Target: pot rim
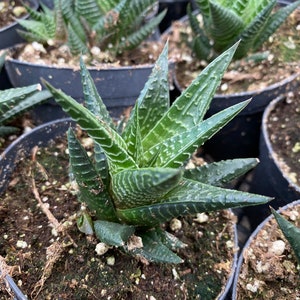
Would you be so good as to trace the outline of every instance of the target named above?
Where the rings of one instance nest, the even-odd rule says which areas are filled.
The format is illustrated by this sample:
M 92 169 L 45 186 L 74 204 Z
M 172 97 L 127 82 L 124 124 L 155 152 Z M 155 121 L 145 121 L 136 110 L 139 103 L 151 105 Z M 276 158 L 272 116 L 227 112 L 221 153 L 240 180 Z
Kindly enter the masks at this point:
M 288 183 L 296 192 L 300 193 L 300 186 L 295 183 L 287 176 L 285 172 L 282 172 L 282 168 L 278 162 L 278 158 L 276 157 L 275 152 L 271 143 L 270 138 L 267 127 L 268 121 L 267 121 L 270 114 L 275 108 L 277 104 L 283 101 L 286 99 L 286 95 L 281 95 L 276 98 L 270 102 L 270 103 L 266 108 L 263 114 L 261 129 L 262 127 L 262 132 L 269 155 L 274 162 L 276 166 L 280 171 L 282 174 L 284 178 Z
M 8 30 L 18 24 L 18 23 L 19 22 L 15 21 L 13 22 L 8 25 L 4 27 L 1 27 L 0 30 L 0 36 L 2 32 L 3 33 L 7 30 Z M 37 10 L 39 6 L 39 4 L 37 0 L 28 0 L 28 3 L 29 1 L 31 5 L 32 3 L 31 8 L 32 8 Z M 29 16 L 28 12 L 27 14 L 20 18 L 17 19 L 27 19 Z
M 236 299 L 237 293 L 237 285 L 240 273 L 241 268 L 244 261 L 244 253 L 246 250 L 250 245 L 259 232 L 274 216 L 271 214 L 264 220 L 263 220 L 251 234 L 247 240 L 239 256 L 238 262 L 237 264 L 236 271 L 233 282 L 232 291 L 232 299 Z M 279 213 L 289 208 L 300 205 L 300 199 L 298 199 L 279 208 L 277 211 Z

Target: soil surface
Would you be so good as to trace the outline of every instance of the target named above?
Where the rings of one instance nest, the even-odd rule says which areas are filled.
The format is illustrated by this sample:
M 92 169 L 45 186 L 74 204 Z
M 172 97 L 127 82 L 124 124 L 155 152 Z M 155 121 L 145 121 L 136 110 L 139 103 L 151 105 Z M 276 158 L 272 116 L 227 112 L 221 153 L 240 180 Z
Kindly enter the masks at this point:
M 19 163 L 5 195 L 1 195 L 0 212 L 0 256 L 7 266 L 6 271 L 11 274 L 22 291 L 32 299 L 162 299 L 215 299 L 229 276 L 233 257 L 235 251 L 232 233 L 233 215 L 227 211 L 207 214 L 208 220 L 203 223 L 198 223 L 193 216 L 186 218 L 179 218 L 182 223 L 182 228 L 172 232 L 189 246 L 177 252 L 184 259 L 184 263 L 177 265 L 166 265 L 145 262 L 124 254 L 121 249 L 111 248 L 102 256 L 96 255 L 95 248 L 99 241 L 93 236 L 87 236 L 79 232 L 76 225 L 76 215 L 80 207 L 76 197 L 74 188 L 70 183 L 68 175 L 68 158 L 64 141 L 58 141 L 46 149 L 35 149 L 30 159 L 22 159 Z M 3 285 L 0 294 L 0 299 L 8 299 L 8 293 Z M 170 222 L 162 226 L 171 231 Z
M 253 239 L 248 249 L 244 251 L 244 261 L 239 278 L 238 287 L 237 300 L 246 299 L 272 299 L 276 300 L 299 299 L 300 295 L 300 285 L 299 266 L 297 267 L 296 258 L 289 244 L 283 235 L 274 218 L 272 218 L 259 232 L 257 236 Z M 300 206 L 299 204 L 294 208 L 282 212 L 282 215 L 291 222 L 300 228 Z
M 23 4 L 26 3 L 27 5 L 30 4 L 26 1 L 18 0 L 11 1 L 5 0 L 0 2 L 0 28 L 6 27 L 7 26 L 16 21 L 17 18 L 20 18 L 26 15 L 27 13 L 26 9 L 25 9 Z
M 274 110 L 272 110 L 268 118 L 267 125 L 267 129 L 270 139 L 271 144 L 281 169 L 288 178 L 294 183 L 300 187 L 300 115 L 300 90 L 295 93 L 289 93 L 287 97 L 282 101 L 277 104 Z
M 228 94 L 237 93 L 245 91 L 257 91 L 277 82 L 281 81 L 296 73 L 300 73 L 300 8 L 290 15 L 286 21 L 270 38 L 257 53 L 253 54 L 249 53 L 249 56 L 245 59 L 237 60 L 232 62 L 224 76 L 221 84 L 217 92 L 219 94 Z M 189 46 L 192 39 L 191 29 L 187 22 L 180 20 L 174 22 L 169 33 L 164 35 L 164 39 L 169 39 L 170 45 L 170 57 L 177 61 L 176 68 L 176 77 L 177 87 L 181 90 L 187 87 L 194 78 L 207 66 L 208 62 L 196 59 Z

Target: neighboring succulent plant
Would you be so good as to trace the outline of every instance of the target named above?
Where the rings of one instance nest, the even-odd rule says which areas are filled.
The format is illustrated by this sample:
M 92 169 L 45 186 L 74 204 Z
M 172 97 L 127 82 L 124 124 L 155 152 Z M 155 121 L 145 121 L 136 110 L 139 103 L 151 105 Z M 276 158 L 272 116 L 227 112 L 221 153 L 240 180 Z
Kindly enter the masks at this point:
M 89 53 L 94 45 L 99 47 L 101 51 L 107 50 L 115 55 L 125 50 L 129 50 L 135 48 L 145 40 L 155 29 L 161 21 L 166 12 L 162 12 L 158 15 L 145 22 L 145 18 L 149 12 L 156 4 L 156 0 L 107 0 L 103 1 L 91 0 L 55 0 L 54 11 L 43 5 L 42 6 L 42 11 L 37 12 L 27 7 L 31 20 L 18 20 L 19 24 L 27 31 L 19 31 L 22 37 L 28 41 L 35 41 L 45 45 L 53 45 L 53 43 L 67 43 L 73 55 Z
M 298 263 L 300 266 L 300 228 L 297 227 L 292 223 L 287 220 L 272 208 L 271 209 L 272 213 L 274 216 L 279 226 L 285 237 L 291 246 L 295 254 Z
M 140 94 L 124 129 L 116 128 L 105 107 L 85 66 L 81 60 L 82 84 L 86 107 L 77 102 L 45 81 L 44 83 L 64 110 L 85 130 L 94 141 L 94 155 L 91 159 L 75 136 L 71 128 L 68 133 L 69 151 L 71 171 L 78 185 L 80 201 L 86 203 L 89 209 L 94 212 L 96 220 L 92 223 L 85 213 L 79 220 L 80 229 L 89 232 L 95 231 L 97 237 L 103 242 L 109 245 L 122 247 L 131 254 L 141 256 L 151 261 L 178 263 L 182 261 L 172 250 L 183 246 L 182 242 L 161 228 L 159 225 L 175 217 L 235 207 L 259 204 L 269 201 L 267 197 L 224 188 L 219 186 L 246 172 L 257 164 L 257 159 L 239 159 L 219 162 L 192 169 L 186 169 L 186 165 L 194 151 L 226 124 L 244 108 L 249 101 L 242 102 L 226 109 L 204 121 L 203 119 L 223 75 L 231 60 L 237 45 L 229 49 L 212 62 L 170 106 L 169 101 L 168 72 L 168 50 L 166 45 L 154 67 L 152 73 Z M 141 241 L 140 246 L 132 247 L 133 237 Z
M 47 100 L 53 95 L 48 91 L 41 91 L 41 85 L 39 84 L 18 88 L 12 88 L 4 90 L 0 90 L 0 137 L 17 132 L 18 128 L 11 126 L 5 126 L 5 123 L 13 119 L 32 108 L 36 105 L 41 103 Z M 3 53 L 0 57 L 0 72 L 2 68 L 5 61 L 5 57 L 6 53 Z
M 240 44 L 235 54 L 235 58 L 239 59 L 248 55 L 250 51 L 256 52 L 261 46 L 280 26 L 286 19 L 300 4 L 300 0 L 294 2 L 280 8 L 275 13 L 273 10 L 278 0 L 195 0 L 202 18 L 202 22 L 198 21 L 197 14 L 192 13 L 190 5 L 187 10 L 190 24 L 194 35 L 192 45 L 193 51 L 198 59 L 210 60 L 220 53 L 227 49 L 235 43 L 240 40 Z

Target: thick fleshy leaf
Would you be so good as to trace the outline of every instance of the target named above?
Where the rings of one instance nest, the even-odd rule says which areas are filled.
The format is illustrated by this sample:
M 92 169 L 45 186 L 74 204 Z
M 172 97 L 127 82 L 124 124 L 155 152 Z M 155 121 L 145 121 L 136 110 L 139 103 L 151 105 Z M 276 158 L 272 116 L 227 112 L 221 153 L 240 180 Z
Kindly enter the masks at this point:
M 121 209 L 125 209 L 152 204 L 157 202 L 172 189 L 178 185 L 182 177 L 182 170 L 178 169 L 164 168 L 150 168 L 146 169 L 125 170 L 113 175 L 111 184 L 114 195 L 114 203 L 116 208 Z
M 221 81 L 222 77 L 230 62 L 238 44 L 235 44 L 212 62 L 212 63 L 208 65 L 190 85 L 175 101 L 163 118 L 153 127 L 142 141 L 144 149 L 144 151 L 165 140 L 173 136 L 185 131 L 198 124 L 203 118 L 208 108 L 217 88 Z
M 210 33 L 214 41 L 214 48 L 218 51 L 222 51 L 235 42 L 240 33 L 244 28 L 244 24 L 242 19 L 229 8 L 222 6 L 215 1 L 210 1 L 211 23 L 212 21 Z
M 210 163 L 193 169 L 189 169 L 184 171 L 184 177 L 204 183 L 216 186 L 223 186 L 233 180 L 244 174 L 253 168 L 258 164 L 258 159 L 254 158 L 242 159 L 225 160 L 223 161 Z
M 136 164 L 127 152 L 126 149 L 127 147 L 124 141 L 119 134 L 104 122 L 100 120 L 87 109 L 72 98 L 73 97 L 68 96 L 60 90 L 54 88 L 50 83 L 43 81 L 45 85 L 52 94 L 56 102 L 62 106 L 63 110 L 71 116 L 82 128 L 82 129 L 87 131 L 91 138 L 93 138 L 96 143 L 100 144 L 105 153 L 109 163 L 110 171 L 113 173 L 118 172 L 124 169 L 137 168 Z
M 92 235 L 94 232 L 93 228 L 93 224 L 91 216 L 86 212 L 81 212 L 80 216 L 76 219 L 78 229 L 82 232 L 88 235 Z
M 104 243 L 111 246 L 124 246 L 125 244 L 128 240 L 130 236 L 132 236 L 135 231 L 135 227 L 123 224 L 105 221 L 97 220 L 94 223 L 94 227 L 95 233 L 98 239 Z
M 146 152 L 144 154 L 145 161 L 151 161 L 153 156 L 154 156 L 158 153 L 154 166 L 176 168 L 181 167 L 197 148 L 201 146 L 231 120 L 248 104 L 250 100 L 248 100 L 230 107 L 220 112 L 201 122 L 188 130 L 175 135 L 159 144 L 151 148 Z
M 111 128 L 115 129 L 115 126 L 111 117 L 110 116 L 108 111 L 100 95 L 99 94 L 92 78 L 83 61 L 82 57 L 80 58 L 81 78 L 84 98 L 86 106 L 97 118 L 102 120 L 109 125 L 110 125 Z
M 239 46 L 235 54 L 235 58 L 240 58 L 246 55 L 249 51 L 254 45 L 255 40 L 259 35 L 262 31 L 264 27 L 264 25 L 268 19 L 277 1 L 275 0 L 271 0 L 269 4 L 258 14 L 244 30 L 240 36 L 238 37 L 241 41 Z
M 183 262 L 183 260 L 171 250 L 168 247 L 165 242 L 165 234 L 159 228 L 151 230 L 144 232 L 138 235 L 142 238 L 143 246 L 142 248 L 137 248 L 132 251 L 136 255 L 141 255 L 149 261 L 178 264 Z
M 263 29 L 260 33 L 256 38 L 254 45 L 254 49 L 256 50 L 260 48 L 263 43 L 275 32 L 293 11 L 298 8 L 300 4 L 300 0 L 298 0 L 287 5 L 282 7 L 276 12 L 269 17 Z
M 271 210 L 279 226 L 292 248 L 294 252 L 298 262 L 299 265 L 300 263 L 300 228 L 297 227 L 292 223 L 287 220 L 272 208 L 271 209 Z
M 131 133 L 135 131 L 131 129 L 131 126 L 135 127 L 137 126 L 133 124 L 136 122 L 135 118 L 135 114 L 138 113 L 138 117 L 139 125 L 141 132 L 141 136 L 145 136 L 155 125 L 161 118 L 170 106 L 169 94 L 168 71 L 168 44 L 166 43 L 163 50 L 154 66 L 154 67 L 147 81 L 136 102 L 136 103 L 126 127 L 125 128 L 123 135 L 124 140 L 128 143 L 130 143 L 131 138 L 135 139 Z
M 18 116 L 32 108 L 37 105 L 42 103 L 46 101 L 53 96 L 51 94 L 49 91 L 40 91 L 41 88 L 40 85 L 31 85 L 31 86 L 16 88 L 7 89 L 0 92 L 0 125 Z
M 117 219 L 112 201 L 108 193 L 106 186 L 104 186 L 102 181 L 100 177 L 88 155 L 84 149 L 76 138 L 72 129 L 68 129 L 68 144 L 70 163 L 71 167 L 71 171 L 74 176 L 79 187 L 80 192 L 79 197 L 80 201 L 86 203 L 90 210 L 94 211 L 99 219 L 105 220 L 116 221 Z
M 162 199 L 160 203 L 124 210 L 117 210 L 117 214 L 122 220 L 131 224 L 141 224 L 153 226 L 167 221 L 175 217 L 197 213 L 215 211 L 223 209 L 240 207 L 267 203 L 271 198 L 254 194 L 212 186 L 195 181 L 188 179 L 184 180 L 175 188 Z

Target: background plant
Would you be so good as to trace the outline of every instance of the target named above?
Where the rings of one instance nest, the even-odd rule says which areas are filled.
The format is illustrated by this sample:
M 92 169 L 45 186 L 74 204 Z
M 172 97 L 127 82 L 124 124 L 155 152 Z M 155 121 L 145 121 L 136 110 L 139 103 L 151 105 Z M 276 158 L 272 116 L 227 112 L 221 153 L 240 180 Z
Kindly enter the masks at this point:
M 263 203 L 269 201 L 267 197 L 219 187 L 246 172 L 258 163 L 256 159 L 241 159 L 224 161 L 186 170 L 186 164 L 196 149 L 226 124 L 246 106 L 249 100 L 230 107 L 206 120 L 203 119 L 219 83 L 236 49 L 236 44 L 212 62 L 175 101 L 171 107 L 169 101 L 167 45 L 163 50 L 152 72 L 133 109 L 128 122 L 115 126 L 106 109 L 83 62 L 81 61 L 82 83 L 86 108 L 45 81 L 46 86 L 60 105 L 89 135 L 94 141 L 94 155 L 91 159 L 76 137 L 71 128 L 68 133 L 71 174 L 75 178 L 79 188 L 79 200 L 87 204 L 88 208 L 96 214 L 94 223 L 85 213 L 79 220 L 79 227 L 84 231 L 90 232 L 94 230 L 98 238 L 105 244 L 122 247 L 129 253 L 142 256 L 149 260 L 176 263 L 182 261 L 172 250 L 183 246 L 182 242 L 161 228 L 160 224 L 176 217 L 201 212 L 208 212 L 233 207 Z M 138 245 L 132 246 L 132 240 L 139 241 Z
M 43 11 L 37 12 L 27 7 L 31 20 L 21 20 L 17 21 L 26 29 L 18 32 L 28 41 L 34 41 L 51 46 L 56 43 L 61 44 L 66 43 L 73 55 L 89 53 L 94 46 L 99 47 L 101 51 L 108 51 L 114 55 L 116 55 L 125 50 L 129 50 L 135 48 L 143 42 L 156 28 L 166 13 L 162 12 L 158 15 L 145 21 L 146 17 L 154 8 L 157 1 L 153 0 L 107 0 L 103 1 L 91 0 L 86 1 L 82 0 L 54 0 L 54 11 L 41 4 Z
M 192 13 L 190 5 L 187 10 L 190 24 L 194 35 L 191 47 L 197 58 L 207 60 L 211 59 L 231 46 L 239 40 L 241 41 L 238 49 L 235 54 L 235 58 L 239 59 L 248 55 L 250 51 L 254 52 L 259 50 L 262 45 L 280 26 L 286 19 L 300 4 L 300 0 L 298 0 L 288 5 L 278 8 L 275 12 L 274 8 L 278 0 L 234 0 L 230 1 L 224 0 L 194 0 L 199 9 L 199 14 L 203 20 L 198 21 L 197 14 Z
M 300 229 L 297 227 L 292 223 L 287 220 L 272 208 L 271 209 L 271 210 L 282 232 L 294 251 L 298 263 L 300 266 Z
M 32 108 L 36 105 L 41 103 L 45 101 L 51 97 L 50 91 L 41 91 L 41 86 L 42 85 L 38 84 L 28 86 L 19 88 L 12 88 L 0 91 L 0 137 L 17 132 L 19 129 L 15 127 L 6 125 L 8 122 Z M 4 64 L 6 53 L 3 53 L 0 57 L 0 72 Z

